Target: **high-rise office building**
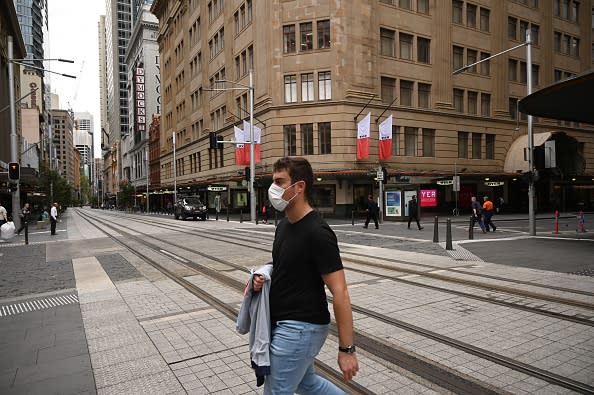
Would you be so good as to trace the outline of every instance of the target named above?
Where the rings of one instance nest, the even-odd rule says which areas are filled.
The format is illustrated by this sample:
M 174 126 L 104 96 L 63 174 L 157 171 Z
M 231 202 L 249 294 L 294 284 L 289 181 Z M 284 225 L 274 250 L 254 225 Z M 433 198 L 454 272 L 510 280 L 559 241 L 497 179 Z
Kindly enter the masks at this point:
M 16 10 L 27 52 L 26 59 L 31 59 L 30 63 L 40 69 L 43 69 L 43 63 L 41 59 L 44 59 L 44 35 L 47 30 L 48 12 L 48 4 L 47 0 L 14 0 Z M 39 75 L 43 75 L 42 70 L 35 70 Z

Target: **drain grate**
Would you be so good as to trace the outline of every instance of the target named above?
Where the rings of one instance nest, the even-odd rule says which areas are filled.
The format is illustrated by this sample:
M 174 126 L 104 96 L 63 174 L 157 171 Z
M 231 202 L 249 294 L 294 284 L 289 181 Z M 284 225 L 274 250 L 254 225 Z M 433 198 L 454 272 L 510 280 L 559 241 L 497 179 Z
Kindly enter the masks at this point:
M 77 294 L 68 294 L 64 295 L 31 300 L 7 305 L 0 305 L 0 317 L 15 315 L 33 311 L 43 310 L 59 306 L 77 303 L 79 303 Z

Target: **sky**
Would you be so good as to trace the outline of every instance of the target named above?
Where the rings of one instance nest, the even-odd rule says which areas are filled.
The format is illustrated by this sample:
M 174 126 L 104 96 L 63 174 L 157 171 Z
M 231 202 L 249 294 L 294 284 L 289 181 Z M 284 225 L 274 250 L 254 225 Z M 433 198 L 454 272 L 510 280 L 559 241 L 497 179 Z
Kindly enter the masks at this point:
M 77 76 L 76 80 L 50 73 L 51 92 L 59 95 L 62 109 L 71 109 L 75 112 L 90 112 L 93 116 L 95 150 L 94 157 L 100 157 L 100 109 L 98 51 L 98 24 L 100 15 L 105 15 L 105 0 L 48 0 L 48 29 L 49 37 L 44 38 L 48 41 L 49 53 L 45 53 L 45 58 L 60 58 L 74 60 L 74 64 L 70 64 L 56 61 L 45 62 L 45 68 L 53 71 Z

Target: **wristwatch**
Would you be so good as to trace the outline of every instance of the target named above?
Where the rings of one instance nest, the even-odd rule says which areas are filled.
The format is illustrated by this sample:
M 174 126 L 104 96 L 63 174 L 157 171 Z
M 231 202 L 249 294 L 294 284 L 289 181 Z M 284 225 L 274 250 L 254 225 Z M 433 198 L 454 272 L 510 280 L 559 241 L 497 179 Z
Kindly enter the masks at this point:
M 346 347 L 340 347 L 339 345 L 339 350 L 340 352 L 344 352 L 350 354 L 357 352 L 356 351 L 356 349 L 355 345 L 350 345 Z

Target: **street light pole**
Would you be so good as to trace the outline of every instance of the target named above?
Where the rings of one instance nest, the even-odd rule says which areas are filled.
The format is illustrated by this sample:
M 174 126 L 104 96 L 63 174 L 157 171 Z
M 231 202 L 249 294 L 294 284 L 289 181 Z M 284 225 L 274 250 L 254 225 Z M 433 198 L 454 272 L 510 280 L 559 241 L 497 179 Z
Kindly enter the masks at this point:
M 7 39 L 8 71 L 9 98 L 10 112 L 10 119 L 11 129 L 10 133 L 11 153 L 11 162 L 18 162 L 18 141 L 16 129 L 16 114 L 15 103 L 14 80 L 14 66 L 12 61 L 13 55 L 13 36 L 9 35 Z M 20 206 L 20 180 L 16 180 L 16 190 L 12 192 L 12 213 L 13 221 L 15 221 L 15 226 L 20 227 L 20 218 L 19 214 Z
M 175 130 L 172 134 L 173 140 L 173 167 L 174 187 L 174 199 L 173 204 L 174 206 L 177 201 L 177 197 L 176 176 L 176 141 Z
M 254 108 L 254 100 L 253 77 L 253 71 L 251 68 L 249 71 L 249 85 L 250 107 L 250 217 L 252 222 L 256 222 L 256 197 L 254 183 L 255 185 L 255 148 L 253 116 Z
M 150 171 L 149 164 L 149 157 L 148 142 L 147 144 L 147 150 L 145 151 L 146 167 L 146 212 L 148 215 L 149 211 L 149 169 Z
M 533 157 L 534 153 L 533 120 L 532 116 L 528 115 L 527 129 L 528 139 L 528 170 L 529 174 L 528 187 L 528 197 L 529 203 L 528 207 L 529 213 L 529 235 L 536 236 L 535 217 L 535 211 L 534 202 L 535 198 L 534 177 L 535 174 Z M 529 28 L 526 32 L 526 41 L 518 45 L 476 62 L 462 67 L 460 69 L 454 70 L 453 75 L 459 74 L 469 69 L 474 66 L 506 53 L 522 47 L 526 47 L 526 53 L 527 95 L 532 94 L 532 56 L 531 52 L 532 48 L 531 35 Z

